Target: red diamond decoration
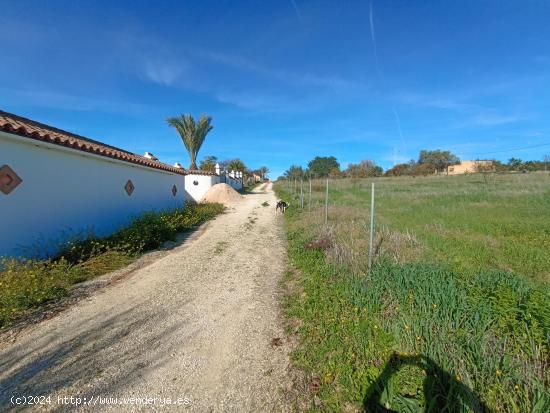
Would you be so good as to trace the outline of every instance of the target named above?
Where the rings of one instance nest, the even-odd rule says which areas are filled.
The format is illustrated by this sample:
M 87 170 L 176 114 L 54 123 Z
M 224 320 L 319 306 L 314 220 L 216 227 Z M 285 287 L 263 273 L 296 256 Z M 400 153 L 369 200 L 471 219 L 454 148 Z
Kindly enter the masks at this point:
M 176 196 L 177 192 L 177 188 L 175 184 L 174 186 L 173 184 L 172 191 L 173 196 Z
M 22 180 L 8 165 L 3 165 L 0 169 L 0 191 L 7 195 L 11 192 L 20 184 L 21 184 Z
M 126 188 L 125 189 L 127 193 L 130 197 L 135 189 L 135 187 L 131 180 L 128 180 L 124 188 Z

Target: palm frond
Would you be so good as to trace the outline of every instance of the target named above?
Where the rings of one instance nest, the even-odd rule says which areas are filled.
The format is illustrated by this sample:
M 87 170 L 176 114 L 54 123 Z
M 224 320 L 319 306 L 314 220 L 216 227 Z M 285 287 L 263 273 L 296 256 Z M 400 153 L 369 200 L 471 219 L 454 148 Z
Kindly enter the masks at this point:
M 184 145 L 188 151 L 191 162 L 190 169 L 196 169 L 196 158 L 208 132 L 213 129 L 211 122 L 212 118 L 202 114 L 197 123 L 191 114 L 183 114 L 178 117 L 172 117 L 167 119 L 168 124 L 176 129 L 180 136 Z

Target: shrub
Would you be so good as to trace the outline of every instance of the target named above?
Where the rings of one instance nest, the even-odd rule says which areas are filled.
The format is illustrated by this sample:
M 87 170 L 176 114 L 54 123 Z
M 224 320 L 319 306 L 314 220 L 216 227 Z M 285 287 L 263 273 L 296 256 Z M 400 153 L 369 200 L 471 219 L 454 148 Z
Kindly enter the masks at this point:
M 11 259 L 0 262 L 2 269 L 0 273 L 0 327 L 8 323 L 18 313 L 25 309 L 35 307 L 53 298 L 60 297 L 66 294 L 66 290 L 69 284 L 66 275 L 71 267 L 64 259 L 57 262 L 36 262 L 30 261 L 22 262 Z
M 166 241 L 175 239 L 176 234 L 193 228 L 223 212 L 224 206 L 220 204 L 190 204 L 182 208 L 158 212 L 147 212 L 138 217 L 127 226 L 107 237 L 101 238 L 92 236 L 85 240 L 78 240 L 68 243 L 56 257 L 48 261 L 42 261 L 6 259 L 0 261 L 0 328 L 9 324 L 13 319 L 29 309 L 40 305 L 45 302 L 65 295 L 71 285 L 117 269 L 127 265 L 143 252 L 160 247 Z
M 167 210 L 160 212 L 147 212 L 139 216 L 127 226 L 105 238 L 91 237 L 83 241 L 77 240 L 71 243 L 58 254 L 58 259 L 62 257 L 73 264 L 85 261 L 109 250 L 115 250 L 132 255 L 160 247 L 166 241 L 173 240 L 176 234 L 193 228 L 203 222 L 213 218 L 224 210 L 224 205 L 211 203 L 213 204 L 190 204 L 182 208 Z

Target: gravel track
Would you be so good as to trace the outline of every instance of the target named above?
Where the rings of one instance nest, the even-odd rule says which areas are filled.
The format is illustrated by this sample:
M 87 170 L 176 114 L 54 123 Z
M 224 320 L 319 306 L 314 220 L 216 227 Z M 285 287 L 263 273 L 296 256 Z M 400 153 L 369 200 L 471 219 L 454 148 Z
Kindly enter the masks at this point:
M 51 403 L 40 407 L 47 411 L 245 411 L 287 411 L 289 404 L 285 396 L 289 383 L 287 346 L 283 337 L 279 308 L 279 281 L 284 271 L 286 256 L 280 216 L 274 210 L 276 199 L 268 183 L 207 225 L 205 229 L 147 265 L 134 271 L 128 276 L 99 290 L 54 317 L 21 331 L 13 342 L 0 344 L 0 411 L 26 409 L 36 410 L 37 406 L 15 406 L 10 403 L 11 396 L 51 396 Z M 79 406 L 58 403 L 58 397 L 80 397 L 81 401 L 100 403 L 99 397 L 157 397 L 155 404 L 138 404 Z M 163 406 L 161 398 L 184 399 L 181 405 Z M 261 206 L 265 200 L 270 206 Z

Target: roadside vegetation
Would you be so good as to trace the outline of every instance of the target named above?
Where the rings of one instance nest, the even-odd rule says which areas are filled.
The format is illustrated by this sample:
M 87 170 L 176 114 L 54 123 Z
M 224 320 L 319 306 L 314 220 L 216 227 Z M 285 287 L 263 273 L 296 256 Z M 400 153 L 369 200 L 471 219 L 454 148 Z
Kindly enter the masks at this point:
M 31 309 L 53 299 L 66 295 L 72 285 L 127 266 L 145 252 L 159 248 L 167 241 L 174 241 L 177 234 L 191 229 L 223 212 L 224 208 L 222 204 L 190 204 L 182 208 L 160 212 L 147 212 L 135 219 L 132 223 L 107 237 L 99 238 L 91 237 L 83 241 L 75 241 L 62 246 L 62 250 L 56 258 L 47 261 L 3 259 L 0 263 L 0 328 L 5 327 Z
M 367 266 L 370 179 L 331 180 L 329 184 L 329 224 L 324 225 L 325 181 L 312 181 L 312 204 L 309 212 L 309 185 L 305 186 L 304 210 L 300 210 L 292 184 L 280 180 L 275 187 L 279 197 L 296 205 L 285 213 L 292 267 L 285 282 L 288 292 L 284 308 L 289 321 L 289 332 L 299 335 L 300 344 L 292 356 L 295 365 L 305 370 L 310 378 L 310 389 L 319 401 L 314 409 L 333 411 L 351 410 L 416 412 L 421 411 L 466 411 L 545 412 L 550 410 L 549 378 L 550 296 L 550 176 L 542 174 L 493 175 L 488 180 L 480 174 L 466 176 L 413 178 L 376 178 L 376 197 L 375 264 L 369 273 Z
M 324 178 L 351 178 L 413 176 L 411 177 L 427 176 L 438 174 L 447 174 L 450 167 L 461 163 L 460 159 L 450 151 L 438 150 L 421 150 L 417 159 L 412 159 L 405 163 L 397 164 L 385 171 L 372 160 L 366 159 L 355 164 L 350 162 L 344 169 L 334 156 L 322 157 L 317 156 L 308 163 L 307 168 L 297 165 L 292 165 L 284 173 L 284 179 L 293 180 Z M 524 161 L 518 158 L 511 158 L 505 163 L 495 159 L 474 160 L 473 172 L 484 173 L 485 177 L 491 173 L 525 173 L 539 171 L 550 171 L 550 155 L 546 155 L 542 160 L 534 160 Z

